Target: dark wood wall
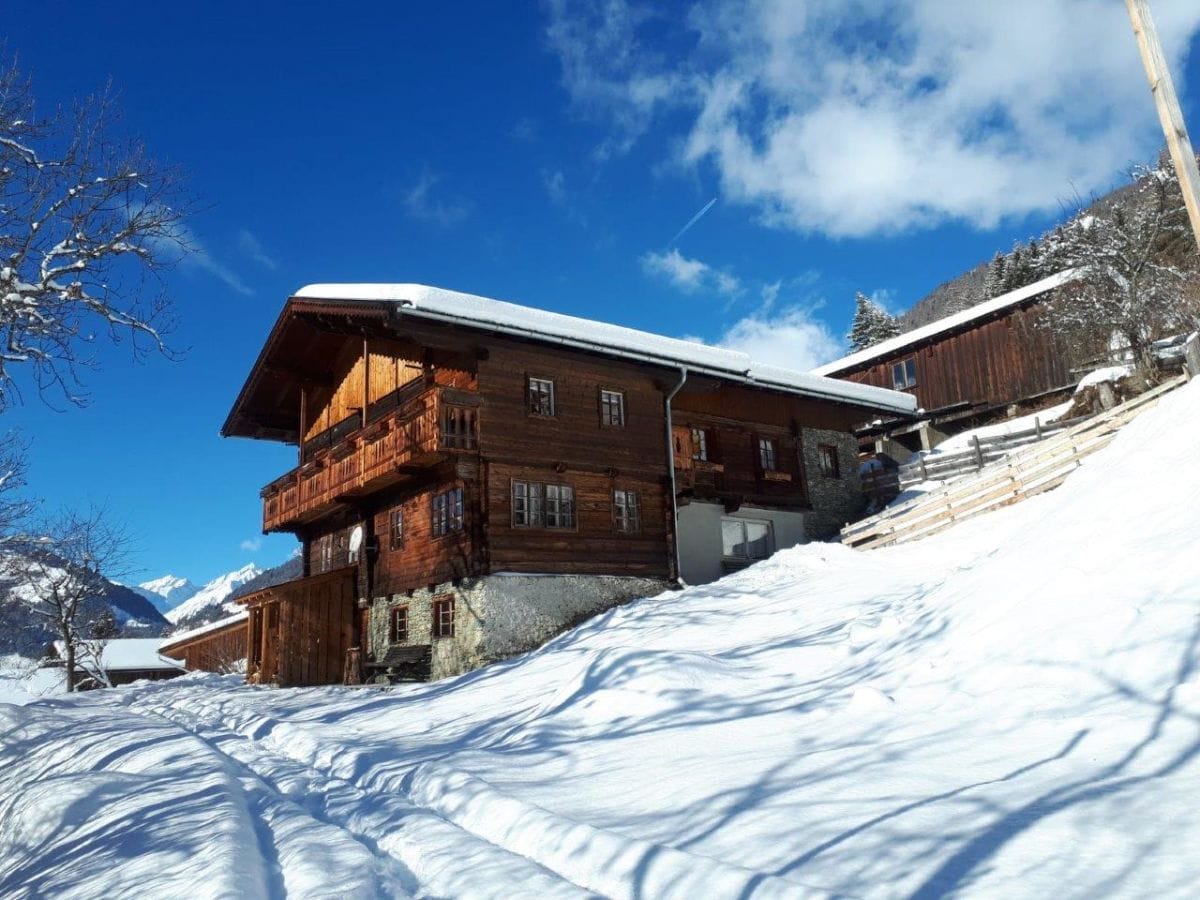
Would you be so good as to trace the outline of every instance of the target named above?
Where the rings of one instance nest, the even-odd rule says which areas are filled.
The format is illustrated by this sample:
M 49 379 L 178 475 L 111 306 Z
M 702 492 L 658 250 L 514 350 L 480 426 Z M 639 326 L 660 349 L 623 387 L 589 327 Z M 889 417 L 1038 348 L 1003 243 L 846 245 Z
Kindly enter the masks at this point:
M 917 385 L 912 390 L 922 408 L 931 411 L 963 403 L 988 407 L 1004 405 L 1069 385 L 1071 381 L 1069 352 L 1049 329 L 1038 326 L 1037 321 L 1042 314 L 1038 306 L 1011 310 L 1007 315 L 977 324 L 966 330 L 930 340 L 874 361 L 869 365 L 837 374 L 838 378 L 889 388 L 893 386 L 892 365 L 911 358 L 915 360 Z
M 346 664 L 346 655 L 354 640 L 357 592 L 353 570 L 344 569 L 290 582 L 245 597 L 251 618 L 246 633 L 249 662 L 248 677 L 262 683 L 275 682 L 287 686 L 294 686 L 342 683 Z

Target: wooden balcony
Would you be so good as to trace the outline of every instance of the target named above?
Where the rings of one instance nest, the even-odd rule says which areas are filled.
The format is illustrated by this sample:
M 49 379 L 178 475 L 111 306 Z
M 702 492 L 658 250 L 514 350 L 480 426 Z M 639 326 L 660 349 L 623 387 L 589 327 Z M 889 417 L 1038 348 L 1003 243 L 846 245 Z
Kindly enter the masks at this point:
M 341 437 L 336 444 L 317 452 L 303 465 L 263 488 L 263 532 L 287 530 L 322 517 L 337 506 L 412 477 L 456 453 L 473 452 L 477 446 L 477 395 L 457 388 L 433 387 L 422 392 L 388 414 Z

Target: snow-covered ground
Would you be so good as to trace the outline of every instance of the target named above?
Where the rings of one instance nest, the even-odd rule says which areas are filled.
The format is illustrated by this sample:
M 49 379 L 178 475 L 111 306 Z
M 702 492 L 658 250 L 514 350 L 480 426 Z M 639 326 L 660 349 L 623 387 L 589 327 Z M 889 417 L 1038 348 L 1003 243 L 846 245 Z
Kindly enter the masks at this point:
M 200 676 L 0 709 L 0 896 L 608 897 L 1193 897 L 1200 879 L 1200 497 L 1200 471 L 1191 463 L 1200 435 L 1200 383 L 1166 396 L 1056 491 L 971 521 L 924 541 L 865 553 L 823 543 L 796 548 L 715 584 L 663 595 L 603 614 L 528 655 L 451 680 L 388 690 L 248 688 L 233 677 Z

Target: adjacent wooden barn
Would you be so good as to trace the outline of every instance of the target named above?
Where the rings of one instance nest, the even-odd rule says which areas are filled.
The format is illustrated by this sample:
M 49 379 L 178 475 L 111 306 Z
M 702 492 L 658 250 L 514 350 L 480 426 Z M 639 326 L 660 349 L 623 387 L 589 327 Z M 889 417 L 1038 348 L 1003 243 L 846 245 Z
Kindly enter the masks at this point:
M 1068 271 L 992 299 L 813 370 L 815 374 L 904 391 L 914 396 L 921 411 L 918 417 L 939 424 L 966 419 L 1058 392 L 1074 385 L 1069 354 L 1062 340 L 1045 322 L 1045 304 L 1055 290 L 1069 283 L 1072 274 Z
M 658 593 L 676 581 L 705 582 L 792 544 L 836 532 L 861 506 L 853 425 L 871 416 L 911 414 L 915 401 L 902 393 L 762 365 L 745 354 L 437 288 L 402 285 L 312 285 L 288 300 L 228 417 L 222 433 L 296 445 L 296 466 L 263 488 L 263 532 L 291 532 L 303 542 L 303 577 L 241 598 L 249 613 L 246 636 L 249 678 L 260 682 L 308 684 L 448 675 L 531 648 L 573 622 L 628 599 Z
M 174 634 L 162 640 L 158 651 L 163 655 L 182 662 L 188 671 L 203 671 L 217 673 L 231 673 L 242 669 L 247 657 L 247 613 L 243 611 L 206 625 Z

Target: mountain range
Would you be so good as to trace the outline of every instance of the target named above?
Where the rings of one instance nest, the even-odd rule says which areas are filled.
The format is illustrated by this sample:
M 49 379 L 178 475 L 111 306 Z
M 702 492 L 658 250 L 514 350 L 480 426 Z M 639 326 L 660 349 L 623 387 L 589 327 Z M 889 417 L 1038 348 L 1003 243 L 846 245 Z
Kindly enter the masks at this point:
M 177 628 L 189 628 L 208 623 L 237 611 L 237 607 L 231 603 L 231 596 L 240 586 L 264 573 L 260 566 L 250 563 L 235 570 L 224 574 L 199 587 L 185 578 L 169 574 L 140 584 L 135 589 L 162 612 L 169 623 Z

